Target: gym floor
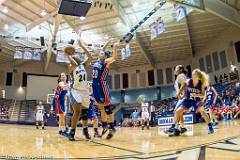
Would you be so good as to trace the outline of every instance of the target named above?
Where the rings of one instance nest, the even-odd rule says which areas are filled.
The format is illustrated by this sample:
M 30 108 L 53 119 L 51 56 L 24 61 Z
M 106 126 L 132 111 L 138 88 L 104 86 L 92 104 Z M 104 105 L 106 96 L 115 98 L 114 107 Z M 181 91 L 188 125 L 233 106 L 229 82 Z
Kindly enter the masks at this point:
M 189 130 L 186 134 L 179 137 L 170 137 L 164 134 L 165 127 L 156 127 L 149 130 L 140 130 L 140 128 L 118 128 L 118 131 L 112 140 L 98 139 L 94 139 L 91 141 L 85 141 L 82 136 L 80 128 L 77 133 L 77 141 L 71 142 L 57 134 L 57 128 L 47 127 L 47 130 L 36 130 L 34 126 L 7 125 L 3 124 L 0 125 L 0 135 L 1 139 L 0 144 L 0 158 L 20 158 L 24 159 L 31 158 L 37 158 L 54 159 L 58 158 L 63 159 L 139 159 L 162 159 L 166 160 L 179 159 L 187 160 L 185 159 L 216 160 L 227 160 L 239 160 L 240 152 L 240 121 L 231 121 L 227 122 L 223 122 L 218 126 L 217 126 L 215 134 L 209 135 L 207 133 L 207 128 L 205 124 L 199 124 L 186 126 Z

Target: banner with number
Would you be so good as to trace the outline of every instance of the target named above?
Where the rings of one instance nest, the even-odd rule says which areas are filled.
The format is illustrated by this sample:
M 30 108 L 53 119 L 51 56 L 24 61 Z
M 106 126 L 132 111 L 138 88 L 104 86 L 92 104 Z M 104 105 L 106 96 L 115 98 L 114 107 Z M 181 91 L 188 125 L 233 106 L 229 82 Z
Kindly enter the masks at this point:
M 180 6 L 176 6 L 176 21 L 178 22 L 185 18 L 186 14 L 185 16 L 185 7 Z

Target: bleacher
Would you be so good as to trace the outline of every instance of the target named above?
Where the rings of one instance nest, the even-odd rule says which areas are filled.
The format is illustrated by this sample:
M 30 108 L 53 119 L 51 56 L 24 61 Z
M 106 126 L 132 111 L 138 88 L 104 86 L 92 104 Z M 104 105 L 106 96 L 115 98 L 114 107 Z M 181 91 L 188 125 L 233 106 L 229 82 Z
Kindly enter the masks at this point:
M 9 115 L 10 107 L 13 105 L 14 101 L 15 100 L 7 99 L 0 99 L 0 120 L 7 120 L 9 119 Z

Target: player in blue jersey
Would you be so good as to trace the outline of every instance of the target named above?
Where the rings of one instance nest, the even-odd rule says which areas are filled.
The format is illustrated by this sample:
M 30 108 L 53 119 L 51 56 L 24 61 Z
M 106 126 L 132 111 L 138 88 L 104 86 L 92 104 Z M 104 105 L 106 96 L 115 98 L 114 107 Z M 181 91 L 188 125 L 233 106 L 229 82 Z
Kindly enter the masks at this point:
M 88 119 L 92 121 L 93 123 L 94 134 L 94 138 L 98 138 L 102 136 L 99 135 L 98 129 L 98 125 L 99 123 L 98 118 L 98 114 L 97 103 L 93 95 L 92 90 L 92 83 L 90 82 L 88 82 L 89 88 L 90 99 L 90 103 L 88 111 Z
M 203 102 L 201 100 L 205 95 L 205 90 L 206 88 L 209 84 L 209 79 L 208 75 L 204 72 L 200 71 L 199 69 L 195 69 L 192 73 L 192 78 L 188 80 L 187 81 L 180 89 L 177 93 L 177 97 L 180 99 L 183 99 L 181 106 L 175 111 L 174 117 L 174 121 L 173 126 L 175 126 L 174 133 L 175 136 L 179 136 L 180 135 L 180 131 L 178 128 L 177 124 L 179 123 L 180 119 L 184 112 L 192 107 L 194 107 L 195 111 L 200 113 L 204 119 L 207 124 L 208 124 L 209 134 L 214 133 L 214 131 L 210 119 L 203 106 Z
M 111 102 L 111 96 L 108 81 L 108 77 L 110 64 L 111 64 L 116 61 L 117 53 L 117 45 L 119 44 L 115 43 L 113 46 L 113 53 L 112 57 L 110 57 L 110 53 L 105 51 L 105 50 L 107 46 L 110 41 L 108 41 L 108 43 L 104 46 L 102 52 L 101 50 L 98 57 L 98 61 L 93 65 L 93 82 L 92 84 L 93 94 L 96 101 L 99 109 L 101 113 L 103 132 L 102 130 L 102 137 L 108 130 L 107 126 L 109 121 L 109 132 L 107 136 L 107 139 L 111 139 L 116 131 L 114 127 L 114 116 L 112 111 Z
M 53 105 L 56 113 L 59 118 L 59 134 L 65 136 L 67 135 L 68 128 L 66 126 L 65 116 L 66 108 L 67 102 L 66 104 L 67 98 L 66 96 L 69 89 L 69 85 L 67 77 L 65 73 L 61 73 L 59 76 L 58 80 L 58 84 L 54 99 L 54 101 L 55 105 Z
M 209 109 L 209 113 L 211 121 L 212 122 L 214 126 L 218 124 L 218 122 L 217 117 L 216 117 L 214 112 L 215 108 L 218 95 L 214 87 L 210 85 L 209 85 L 207 89 L 206 88 L 205 96 L 203 100 L 204 103 L 206 100 L 206 109 L 207 107 Z
M 80 46 L 88 57 L 87 60 L 74 56 L 68 56 L 71 63 L 69 66 L 70 76 L 71 74 L 70 93 L 71 103 L 73 110 L 73 114 L 71 122 L 71 130 L 68 137 L 70 141 L 74 141 L 75 139 L 75 133 L 78 121 L 80 121 L 79 120 L 81 116 L 83 128 L 83 135 L 84 135 L 86 139 L 91 139 L 91 138 L 88 131 L 88 111 L 90 99 L 89 98 L 89 89 L 87 79 L 87 73 L 85 67 L 90 65 L 91 61 L 92 61 L 92 57 L 90 53 L 83 43 L 79 41 Z

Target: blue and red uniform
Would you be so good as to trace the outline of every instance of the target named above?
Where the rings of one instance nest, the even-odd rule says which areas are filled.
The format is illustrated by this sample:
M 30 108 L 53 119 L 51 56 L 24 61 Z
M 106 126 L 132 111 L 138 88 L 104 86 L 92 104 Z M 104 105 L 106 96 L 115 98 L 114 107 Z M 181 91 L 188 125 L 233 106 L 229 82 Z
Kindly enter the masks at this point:
M 57 115 L 58 114 L 63 114 L 65 113 L 66 103 L 65 105 L 66 100 L 65 102 L 66 99 L 65 99 L 67 92 L 67 90 L 63 90 L 60 86 L 58 86 L 53 100 L 53 107 Z
M 90 95 L 90 105 L 88 111 L 88 118 L 91 119 L 97 118 L 98 114 L 97 116 L 98 113 L 97 108 L 95 106 L 96 101 L 94 97 L 92 96 L 94 95 Z
M 96 101 L 96 102 L 101 103 L 107 104 L 107 105 L 111 104 L 111 96 L 108 82 L 107 80 L 109 72 L 109 68 L 108 68 L 106 63 L 104 61 L 98 60 L 93 66 L 93 84 L 92 82 L 93 95 Z

